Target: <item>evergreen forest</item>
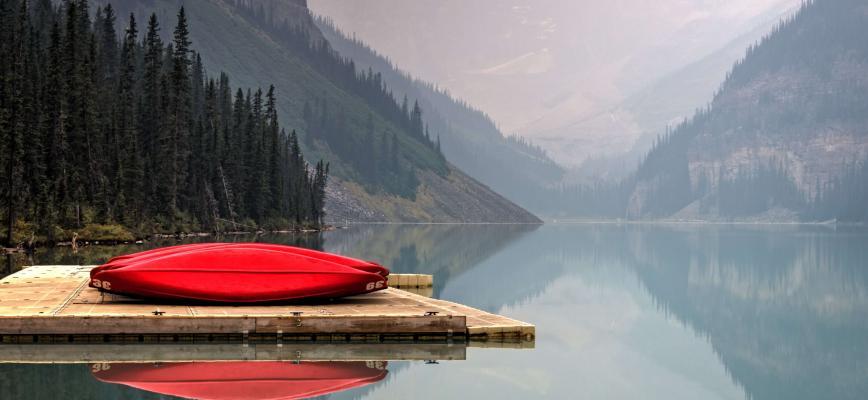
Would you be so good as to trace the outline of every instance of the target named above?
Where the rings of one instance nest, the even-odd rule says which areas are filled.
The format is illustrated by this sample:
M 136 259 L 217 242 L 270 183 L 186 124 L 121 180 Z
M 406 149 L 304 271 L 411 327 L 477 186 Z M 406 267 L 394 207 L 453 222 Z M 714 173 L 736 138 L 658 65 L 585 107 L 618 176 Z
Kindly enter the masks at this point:
M 209 75 L 192 43 L 184 7 L 180 7 L 170 42 L 162 40 L 160 22 L 155 14 L 140 22 L 134 14 L 121 32 L 116 31 L 118 16 L 110 4 L 93 10 L 87 0 L 66 0 L 57 4 L 50 0 L 0 0 L 0 203 L 1 241 L 10 246 L 66 240 L 76 237 L 91 240 L 129 240 L 149 234 L 208 231 L 296 229 L 321 225 L 329 166 L 321 161 L 311 165 L 305 160 L 296 131 L 279 126 L 275 88 L 232 88 L 226 74 Z

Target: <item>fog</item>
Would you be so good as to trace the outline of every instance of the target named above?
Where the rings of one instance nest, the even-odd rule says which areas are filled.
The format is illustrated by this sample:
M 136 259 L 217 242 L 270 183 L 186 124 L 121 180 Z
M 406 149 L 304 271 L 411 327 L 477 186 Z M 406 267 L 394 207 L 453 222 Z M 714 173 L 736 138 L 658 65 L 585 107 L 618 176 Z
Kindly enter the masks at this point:
M 575 164 L 590 156 L 626 152 L 643 133 L 659 130 L 685 116 L 709 98 L 731 64 L 742 54 L 745 46 L 768 30 L 777 20 L 798 5 L 800 0 L 629 0 L 605 1 L 545 0 L 524 1 L 474 0 L 369 0 L 363 1 L 309 0 L 312 11 L 332 18 L 346 32 L 353 33 L 412 74 L 437 84 L 491 115 L 505 133 L 520 133 L 548 147 L 554 157 L 564 164 Z M 646 110 L 625 106 L 626 101 L 666 77 L 710 56 L 716 58 L 683 89 L 669 89 L 682 100 L 665 110 Z

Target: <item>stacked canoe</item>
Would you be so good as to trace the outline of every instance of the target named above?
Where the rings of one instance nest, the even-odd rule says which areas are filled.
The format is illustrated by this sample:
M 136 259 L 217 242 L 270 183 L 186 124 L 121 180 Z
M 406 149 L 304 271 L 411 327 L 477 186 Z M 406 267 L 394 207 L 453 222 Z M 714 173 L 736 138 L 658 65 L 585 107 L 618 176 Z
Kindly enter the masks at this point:
M 116 257 L 90 271 L 90 286 L 111 293 L 153 299 L 178 300 L 230 303 L 250 303 L 346 297 L 382 290 L 387 287 L 388 269 L 376 263 L 314 250 L 290 246 L 256 243 L 203 243 L 167 247 Z

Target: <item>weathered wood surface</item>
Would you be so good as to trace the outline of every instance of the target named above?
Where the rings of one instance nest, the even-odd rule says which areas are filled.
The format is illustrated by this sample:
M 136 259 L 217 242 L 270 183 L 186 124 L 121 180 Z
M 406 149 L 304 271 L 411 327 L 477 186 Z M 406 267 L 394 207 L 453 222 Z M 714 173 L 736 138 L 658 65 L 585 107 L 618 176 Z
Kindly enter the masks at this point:
M 90 266 L 33 266 L 0 280 L 0 335 L 131 335 L 154 334 L 227 334 L 295 336 L 309 336 L 315 340 L 318 335 L 345 334 L 363 334 L 390 335 L 393 339 L 422 340 L 428 337 L 470 336 L 476 340 L 509 341 L 532 341 L 536 332 L 532 325 L 451 302 L 433 299 L 393 288 L 369 294 L 319 303 L 241 306 L 196 304 L 159 304 L 100 292 L 87 286 Z M 409 286 L 421 284 L 418 275 L 408 279 L 397 275 L 394 279 Z
M 390 287 L 402 289 L 415 288 L 429 288 L 433 287 L 433 276 L 424 274 L 390 274 L 387 278 Z
M 16 344 L 0 345 L 0 363 L 57 363 L 180 362 L 205 361 L 325 361 L 464 360 L 466 356 L 466 344 L 428 343 L 325 344 L 315 343 L 250 344 L 232 343 L 209 344 L 52 344 L 48 345 Z

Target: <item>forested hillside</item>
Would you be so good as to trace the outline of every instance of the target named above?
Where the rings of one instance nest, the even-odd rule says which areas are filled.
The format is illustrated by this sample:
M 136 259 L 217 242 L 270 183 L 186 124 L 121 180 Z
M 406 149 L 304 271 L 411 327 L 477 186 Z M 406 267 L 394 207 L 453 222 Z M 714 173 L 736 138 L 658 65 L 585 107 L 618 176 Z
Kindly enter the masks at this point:
M 82 239 L 127 239 L 158 232 L 264 228 L 283 229 L 321 223 L 328 167 L 323 161 L 309 167 L 302 154 L 296 132 L 282 129 L 278 119 L 278 101 L 274 88 L 232 91 L 227 75 L 209 76 L 191 40 L 185 9 L 179 8 L 170 41 L 164 43 L 160 18 L 152 14 L 141 29 L 135 15 L 129 15 L 122 33 L 116 31 L 117 15 L 111 5 L 91 9 L 87 0 L 69 0 L 56 5 L 50 0 L 0 0 L 0 161 L 3 171 L 1 194 L 5 243 L 13 246 L 23 242 L 63 240 L 80 233 Z
M 784 21 L 759 43 L 749 48 L 744 59 L 735 65 L 711 103 L 687 121 L 661 137 L 643 161 L 635 175 L 618 185 L 574 190 L 578 210 L 594 210 L 586 214 L 634 218 L 707 219 L 777 221 L 809 220 L 868 221 L 868 126 L 868 40 L 868 5 L 859 0 L 817 0 L 805 3 L 795 16 Z M 598 210 L 602 198 L 610 199 L 608 205 Z
M 564 172 L 543 150 L 518 137 L 504 136 L 488 116 L 431 84 L 414 78 L 391 63 L 387 58 L 365 44 L 361 38 L 349 37 L 329 20 L 319 16 L 315 22 L 327 40 L 340 54 L 351 59 L 360 68 L 382 77 L 397 97 L 415 99 L 425 112 L 425 121 L 430 131 L 436 134 L 443 152 L 448 160 L 470 175 L 515 202 L 534 211 L 539 211 L 545 202 L 543 198 L 544 188 L 560 180 Z
M 337 221 L 536 222 L 536 218 L 467 176 L 449 163 L 440 151 L 437 132 L 429 122 L 429 112 L 413 98 L 403 99 L 378 73 L 357 67 L 356 63 L 335 51 L 316 27 L 304 0 L 204 0 L 186 3 L 194 30 L 191 38 L 202 49 L 204 62 L 226 71 L 233 81 L 252 86 L 267 82 L 275 84 L 281 123 L 297 130 L 301 146 L 306 154 L 329 161 L 331 173 L 326 202 L 326 218 Z M 124 1 L 124 11 L 153 12 L 162 15 L 179 4 L 178 0 Z

